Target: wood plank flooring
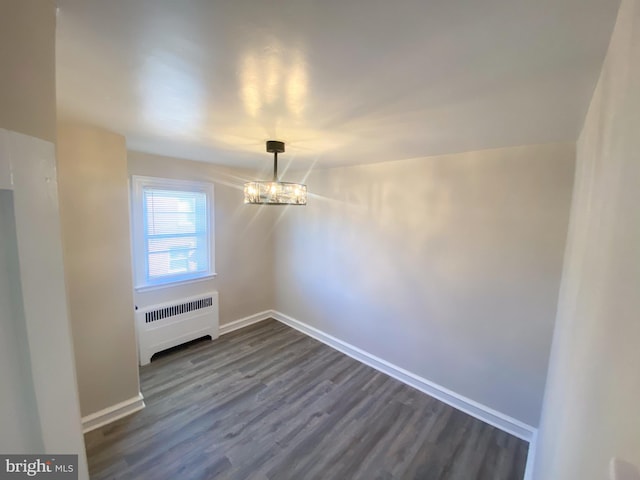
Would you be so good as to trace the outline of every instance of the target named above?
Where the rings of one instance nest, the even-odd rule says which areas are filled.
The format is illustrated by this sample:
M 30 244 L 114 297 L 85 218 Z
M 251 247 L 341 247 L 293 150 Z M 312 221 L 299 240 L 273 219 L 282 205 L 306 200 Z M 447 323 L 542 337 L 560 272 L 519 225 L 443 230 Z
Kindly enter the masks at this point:
M 91 479 L 232 479 L 237 480 L 332 479 L 522 480 L 526 459 L 527 443 L 452 408 L 338 352 L 274 320 L 269 320 L 228 334 L 213 342 L 202 341 L 162 356 L 140 370 L 142 389 L 147 407 L 142 411 L 85 435 Z

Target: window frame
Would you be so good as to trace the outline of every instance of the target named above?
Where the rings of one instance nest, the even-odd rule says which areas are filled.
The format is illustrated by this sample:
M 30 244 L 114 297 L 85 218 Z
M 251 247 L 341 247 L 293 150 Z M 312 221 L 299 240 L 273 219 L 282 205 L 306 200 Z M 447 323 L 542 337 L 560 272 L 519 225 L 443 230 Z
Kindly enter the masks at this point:
M 142 291 L 174 286 L 215 277 L 215 232 L 214 199 L 214 187 L 213 183 L 176 179 L 131 175 L 131 223 L 134 287 L 135 291 Z M 167 190 L 204 193 L 206 197 L 206 211 L 207 226 L 206 233 L 209 262 L 206 272 L 191 272 L 168 276 L 155 280 L 149 280 L 148 275 L 148 259 L 145 246 L 144 203 L 144 192 L 147 188 Z

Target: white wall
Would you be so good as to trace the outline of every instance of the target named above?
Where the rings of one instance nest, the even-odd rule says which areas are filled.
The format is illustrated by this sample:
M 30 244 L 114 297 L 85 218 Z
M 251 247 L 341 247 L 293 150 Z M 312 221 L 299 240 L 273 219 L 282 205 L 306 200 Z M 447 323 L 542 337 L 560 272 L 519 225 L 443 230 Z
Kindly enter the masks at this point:
M 18 262 L 18 249 L 16 236 L 13 194 L 12 190 L 0 190 L 0 314 L 3 318 L 0 322 L 0 403 L 0 424 L 2 428 L 0 439 L 0 452 L 9 453 L 43 452 L 44 448 L 31 369 L 31 362 L 20 281 L 20 272 Z
M 0 172 L 11 172 L 10 179 L 0 178 L 0 185 L 10 184 L 13 192 L 13 205 L 19 274 L 9 272 L 9 284 L 19 278 L 22 304 L 22 308 L 3 312 L 2 322 L 19 322 L 26 328 L 32 376 L 37 408 L 32 417 L 39 419 L 45 453 L 66 453 L 79 455 L 79 479 L 88 478 L 83 438 L 81 433 L 80 414 L 72 344 L 66 298 L 59 217 L 55 157 L 55 146 L 50 142 L 0 128 Z M 15 433 L 1 428 L 0 435 L 10 441 Z M 29 397 L 27 393 L 24 406 L 28 407 Z M 11 301 L 20 301 L 16 294 Z M 11 313 L 18 316 L 9 319 Z M 44 453 L 34 451 L 26 453 Z M 14 359 L 13 364 L 21 359 Z
M 214 182 L 215 188 L 215 260 L 217 277 L 194 283 L 135 293 L 134 300 L 138 307 L 161 303 L 214 290 L 219 291 L 220 315 L 220 324 L 228 323 L 272 308 L 274 300 L 273 269 L 273 237 L 272 233 L 274 214 L 273 207 L 243 205 L 243 183 L 254 178 L 258 173 L 197 162 L 130 151 L 128 155 L 129 174 L 168 178 Z
M 640 129 L 640 0 L 623 0 L 610 46 L 577 148 L 576 186 L 573 198 L 569 239 L 566 253 L 561 292 L 534 474 L 538 480 L 604 480 L 611 456 L 619 456 L 640 465 Z
M 314 171 L 306 180 L 311 194 L 307 208 L 288 207 L 275 230 L 276 309 L 383 359 L 534 427 L 538 424 L 558 294 L 573 177 L 574 147 L 570 143 L 490 150 L 362 166 Z

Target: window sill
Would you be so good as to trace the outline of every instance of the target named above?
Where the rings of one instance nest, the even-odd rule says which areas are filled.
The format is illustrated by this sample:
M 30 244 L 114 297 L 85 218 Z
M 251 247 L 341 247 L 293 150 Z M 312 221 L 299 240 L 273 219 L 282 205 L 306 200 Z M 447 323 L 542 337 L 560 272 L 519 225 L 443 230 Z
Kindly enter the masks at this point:
M 214 273 L 208 275 L 192 279 L 185 280 L 156 285 L 146 286 L 139 286 L 134 288 L 135 292 L 142 293 L 157 290 L 182 286 L 205 281 L 210 280 L 216 277 L 218 273 Z

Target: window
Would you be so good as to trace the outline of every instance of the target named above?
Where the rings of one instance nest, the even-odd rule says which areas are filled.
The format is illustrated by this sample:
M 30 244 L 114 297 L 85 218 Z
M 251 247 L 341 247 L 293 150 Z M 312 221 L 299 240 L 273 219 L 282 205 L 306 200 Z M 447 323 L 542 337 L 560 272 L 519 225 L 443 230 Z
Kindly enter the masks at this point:
M 213 184 L 146 177 L 132 176 L 132 219 L 134 264 L 136 289 L 140 289 L 201 278 L 215 275 L 214 269 L 213 214 Z

